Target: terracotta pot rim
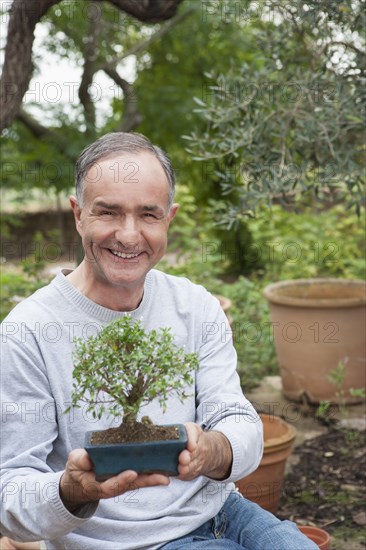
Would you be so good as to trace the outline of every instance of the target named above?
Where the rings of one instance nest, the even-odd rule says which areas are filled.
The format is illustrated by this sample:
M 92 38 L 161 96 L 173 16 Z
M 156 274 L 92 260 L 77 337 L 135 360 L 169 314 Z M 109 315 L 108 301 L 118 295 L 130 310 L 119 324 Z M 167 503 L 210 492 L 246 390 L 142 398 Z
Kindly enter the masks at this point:
M 320 528 L 313 526 L 305 525 L 307 526 L 298 525 L 299 530 L 305 535 L 316 543 L 316 544 L 321 545 L 320 548 L 328 548 L 330 541 L 330 536 L 328 532 Z M 311 537 L 311 535 L 315 536 L 316 540 Z
M 321 308 L 354 307 L 366 305 L 366 282 L 362 280 L 358 279 L 324 278 L 309 278 L 307 279 L 298 279 L 281 281 L 270 284 L 265 287 L 263 293 L 268 302 L 282 306 L 310 308 L 314 307 Z M 319 296 L 311 296 L 310 290 L 316 288 L 319 292 L 322 286 L 334 289 L 336 294 L 349 290 L 352 291 L 347 295 L 346 291 L 344 297 L 335 296 L 323 298 Z M 303 295 L 296 296 L 291 293 L 291 289 L 303 287 Z M 286 290 L 290 290 L 289 294 L 286 294 Z M 310 291 L 306 292 L 307 288 Z
M 225 296 L 219 294 L 215 294 L 215 296 L 219 301 L 222 308 L 225 312 L 231 307 L 232 303 L 231 299 Z
M 295 440 L 297 433 L 295 427 L 288 423 L 278 416 L 261 413 L 260 416 L 262 418 L 267 418 L 277 422 L 285 426 L 287 431 L 282 435 L 278 437 L 272 437 L 264 441 L 264 454 L 271 452 L 271 448 L 275 446 L 277 451 L 287 447 Z

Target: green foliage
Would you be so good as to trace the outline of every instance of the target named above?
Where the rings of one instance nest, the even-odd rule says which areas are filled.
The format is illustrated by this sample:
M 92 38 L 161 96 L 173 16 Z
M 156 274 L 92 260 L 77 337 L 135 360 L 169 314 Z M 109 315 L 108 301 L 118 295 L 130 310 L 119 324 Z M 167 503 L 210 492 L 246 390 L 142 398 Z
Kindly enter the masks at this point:
M 216 222 L 202 209 L 196 209 L 192 194 L 187 187 L 179 187 L 177 200 L 183 205 L 171 227 L 171 237 L 167 258 L 158 265 L 165 271 L 178 276 L 186 276 L 198 284 L 202 284 L 212 292 L 224 295 L 232 300 L 232 309 L 234 342 L 238 355 L 238 369 L 244 389 L 255 387 L 263 376 L 278 373 L 278 366 L 274 347 L 271 320 L 267 303 L 263 296 L 263 290 L 266 285 L 277 280 L 312 277 L 330 277 L 363 278 L 365 273 L 365 245 L 363 221 L 341 205 L 325 210 L 317 210 L 309 206 L 295 211 L 287 211 L 275 204 L 271 209 L 262 208 L 257 217 L 248 219 L 248 227 L 253 237 L 252 247 L 245 251 L 252 262 L 253 269 L 247 277 L 227 278 L 225 274 L 227 255 L 221 241 L 211 232 Z M 255 268 L 259 259 L 262 265 L 260 269 Z
M 37 231 L 33 238 L 33 248 L 35 252 L 20 262 L 19 268 L 14 267 L 9 269 L 5 264 L 0 271 L 0 286 L 1 290 L 0 311 L 0 322 L 4 319 L 15 305 L 33 293 L 40 288 L 48 284 L 50 277 L 45 274 L 46 262 L 42 252 L 44 249 L 45 240 L 41 232 Z M 13 215 L 11 218 L 13 225 Z
M 211 199 L 218 200 L 221 195 L 219 180 L 213 167 L 200 165 L 191 161 L 184 152 L 185 141 L 181 136 L 191 131 L 194 120 L 194 95 L 205 99 L 212 94 L 206 74 L 209 70 L 225 71 L 244 62 L 255 62 L 255 36 L 246 30 L 239 19 L 231 18 L 220 18 L 219 7 L 223 2 L 214 2 L 214 6 L 194 0 L 188 0 L 183 3 L 183 10 L 189 10 L 190 14 L 176 29 L 151 46 L 147 56 L 140 60 L 138 76 L 135 84 L 137 94 L 141 101 L 141 111 L 144 118 L 139 129 L 169 151 L 177 171 L 178 181 L 190 188 L 198 208 L 205 211 Z M 223 271 L 229 273 L 248 273 L 245 254 L 236 254 L 237 247 L 246 248 L 250 243 L 250 234 L 243 220 L 239 226 L 228 232 L 217 224 L 212 224 L 211 239 L 225 241 L 222 246 L 230 251 L 223 265 Z M 196 121 L 203 132 L 206 126 L 206 121 Z M 212 10 L 217 11 L 217 16 L 208 16 Z
M 346 374 L 346 362 L 340 361 L 336 367 L 328 373 L 328 380 L 336 387 L 335 395 L 338 399 L 338 405 L 341 416 L 345 418 L 348 416 L 347 401 L 344 389 L 344 382 Z M 331 403 L 328 401 L 321 401 L 317 410 L 317 416 L 326 418 L 328 412 L 331 407 Z M 359 388 L 350 388 L 349 391 L 350 395 L 365 400 L 366 395 L 364 386 Z M 351 430 L 348 435 L 353 433 Z
M 190 132 L 194 118 L 192 111 L 194 104 L 193 96 L 206 97 L 212 94 L 207 85 L 206 72 L 215 68 L 220 71 L 249 60 L 256 60 L 253 54 L 255 37 L 245 29 L 239 20 L 231 19 L 223 20 L 220 16 L 206 17 L 205 11 L 209 9 L 209 3 L 193 0 L 183 0 L 181 12 L 189 12 L 189 16 L 168 33 L 149 47 L 147 54 L 138 58 L 138 73 L 135 85 L 137 95 L 141 103 L 141 110 L 143 121 L 139 129 L 169 151 L 178 169 L 179 180 L 183 183 L 188 183 L 195 192 L 195 196 L 205 199 L 206 195 L 202 179 L 201 167 L 195 167 L 187 155 L 183 154 L 184 142 L 181 135 Z
M 342 416 L 345 417 L 348 415 L 348 411 L 347 411 L 345 394 L 343 386 L 346 373 L 346 366 L 343 361 L 339 361 L 338 365 L 331 371 L 330 371 L 328 375 L 328 379 L 331 383 L 335 385 L 336 388 L 335 395 L 338 399 L 339 409 Z
M 364 387 L 360 387 L 362 388 L 350 388 L 350 395 L 354 397 L 358 397 L 364 400 L 365 400 L 366 396 L 366 392 Z
M 29 276 L 30 279 L 38 279 L 40 275 L 46 266 L 46 261 L 42 252 L 45 241 L 43 236 L 40 231 L 36 231 L 33 238 L 34 248 L 35 251 L 34 254 L 23 260 L 21 264 L 24 273 Z
M 224 70 L 216 69 L 207 74 L 207 97 L 196 97 L 197 130 L 184 137 L 188 140 L 188 151 L 194 158 L 209 166 L 208 171 L 214 171 L 220 180 L 223 204 L 227 206 L 226 216 L 220 220 L 230 225 L 255 211 L 260 204 L 281 201 L 286 205 L 296 193 L 301 194 L 310 189 L 316 197 L 332 200 L 342 197 L 359 212 L 364 200 L 363 126 L 361 112 L 365 109 L 362 74 L 365 68 L 363 55 L 365 18 L 362 2 L 349 0 L 341 3 L 334 0 L 327 3 L 292 0 L 285 3 L 272 3 L 259 2 L 262 10 L 257 16 L 242 22 L 242 31 L 255 38 L 251 44 L 256 54 L 255 58 Z M 242 2 L 248 8 L 249 2 Z
M 331 408 L 331 403 L 328 401 L 321 401 L 318 406 L 316 410 L 316 417 L 326 419 L 328 416 L 329 412 Z
M 10 236 L 11 232 L 11 227 L 20 227 L 22 226 L 22 222 L 16 214 L 6 212 L 2 212 L 0 218 L 0 234 L 2 238 L 6 238 Z
M 195 282 L 201 284 L 205 280 L 205 286 L 213 285 L 217 279 L 223 272 L 223 267 L 220 262 L 220 254 L 215 242 L 211 245 L 213 241 L 212 234 L 214 225 L 212 219 L 208 217 L 207 212 L 203 208 L 198 209 L 192 192 L 187 185 L 178 185 L 176 199 L 180 206 L 178 213 L 170 227 L 168 249 L 166 257 L 159 262 L 157 268 L 173 275 L 186 277 Z
M 186 185 L 178 185 L 176 200 L 180 206 L 177 216 L 170 227 L 168 254 L 159 264 L 158 268 L 178 276 L 185 276 L 195 282 L 203 283 L 210 287 L 214 286 L 216 278 L 229 274 L 245 274 L 257 267 L 258 263 L 252 264 L 250 253 L 252 242 L 250 232 L 246 224 L 239 227 L 237 232 L 226 230 L 222 228 L 218 228 L 208 210 L 204 208 L 197 208 L 196 201 L 193 190 Z
M 0 285 L 1 289 L 0 312 L 0 322 L 4 319 L 15 305 L 49 282 L 45 279 L 47 278 L 37 279 L 29 276 L 23 272 L 5 269 L 3 267 L 0 271 Z
M 67 60 L 76 73 L 88 60 L 89 68 L 94 67 L 89 93 L 91 99 L 86 108 L 81 104 L 79 96 L 79 82 L 67 78 L 61 83 L 51 83 L 52 93 L 35 78 L 28 96 L 35 101 L 27 101 L 24 110 L 27 116 L 15 121 L 3 134 L 1 139 L 3 155 L 0 164 L 2 176 L 2 187 L 20 192 L 32 188 L 39 188 L 46 192 L 69 191 L 73 183 L 74 163 L 82 149 L 95 139 L 108 131 L 117 131 L 124 109 L 124 95 L 122 89 L 105 75 L 103 81 L 96 79 L 94 74 L 111 66 L 118 66 L 118 58 L 126 50 L 149 37 L 151 33 L 151 27 L 136 20 L 107 2 L 101 2 L 97 5 L 90 2 L 61 2 L 51 8 L 38 24 L 43 27 L 42 52 L 34 55 L 35 77 L 48 52 L 63 61 Z M 97 46 L 92 56 L 86 52 L 95 31 Z M 53 99 L 53 93 L 59 98 Z
M 171 236 L 167 257 L 159 263 L 158 268 L 173 275 L 187 277 L 195 283 L 203 285 L 214 294 L 221 294 L 229 298 L 232 302 L 230 313 L 233 319 L 233 330 L 234 342 L 238 355 L 238 369 L 244 389 L 255 387 L 264 375 L 277 373 L 278 369 L 274 347 L 268 306 L 263 296 L 263 281 L 241 276 L 233 282 L 224 282 L 225 265 L 226 261 L 219 242 L 212 237 L 212 231 L 213 221 L 207 216 L 207 212 L 195 209 L 192 195 L 187 188 L 180 187 L 177 198 L 181 205 L 181 209 L 171 227 Z
M 187 387 L 193 383 L 191 372 L 199 367 L 197 354 L 187 353 L 173 343 L 173 336 L 168 328 L 146 331 L 140 321 L 132 319 L 128 314 L 105 326 L 98 335 L 85 340 L 77 338 L 74 355 L 74 389 L 72 395 L 72 406 L 79 407 L 81 402 L 88 402 L 87 412 L 91 411 L 94 417 L 100 418 L 106 412 L 116 417 L 120 415 L 122 408 L 124 421 L 135 421 L 141 406 L 157 398 L 164 411 L 169 394 L 175 394 L 182 400 L 186 398 Z
M 328 373 L 328 379 L 331 383 L 335 385 L 336 390 L 335 395 L 338 399 L 338 404 L 340 412 L 343 417 L 348 417 L 347 402 L 344 389 L 344 382 L 346 374 L 346 362 L 340 361 L 337 365 L 333 370 Z M 349 392 L 351 396 L 357 397 L 365 399 L 365 390 L 364 386 L 359 388 L 350 388 Z
M 240 276 L 234 283 L 228 284 L 218 283 L 212 290 L 228 297 L 232 302 L 230 313 L 234 319 L 232 327 L 234 343 L 238 356 L 238 371 L 244 392 L 256 386 L 264 376 L 278 374 L 278 364 L 274 346 L 272 325 L 268 305 L 263 296 L 264 281 L 251 280 Z
M 308 207 L 298 212 L 287 211 L 275 204 L 271 209 L 261 209 L 258 217 L 251 219 L 248 225 L 253 236 L 253 246 L 251 252 L 254 261 L 260 258 L 262 267 L 258 274 L 266 280 L 271 282 L 283 279 L 289 279 L 313 277 L 332 277 L 355 278 L 363 279 L 365 275 L 366 242 L 364 236 L 364 219 L 357 217 L 340 204 L 328 210 L 318 211 Z
M 48 135 L 41 138 L 34 136 L 31 131 L 19 122 L 15 121 L 10 129 L 6 130 L 1 138 L 2 154 L 0 165 L 2 175 L 1 188 L 17 191 L 26 200 L 30 190 L 36 188 L 51 196 L 63 190 L 70 190 L 73 181 L 74 163 L 80 151 L 87 143 L 75 124 L 70 123 L 54 130 Z

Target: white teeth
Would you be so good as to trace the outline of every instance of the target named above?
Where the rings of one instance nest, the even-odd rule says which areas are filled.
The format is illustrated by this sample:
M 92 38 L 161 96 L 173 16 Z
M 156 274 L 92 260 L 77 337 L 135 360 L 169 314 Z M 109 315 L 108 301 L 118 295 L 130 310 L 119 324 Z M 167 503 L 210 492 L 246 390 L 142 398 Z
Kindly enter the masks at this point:
M 129 259 L 134 258 L 138 256 L 138 253 L 128 254 L 111 250 L 112 253 L 117 256 L 124 259 Z

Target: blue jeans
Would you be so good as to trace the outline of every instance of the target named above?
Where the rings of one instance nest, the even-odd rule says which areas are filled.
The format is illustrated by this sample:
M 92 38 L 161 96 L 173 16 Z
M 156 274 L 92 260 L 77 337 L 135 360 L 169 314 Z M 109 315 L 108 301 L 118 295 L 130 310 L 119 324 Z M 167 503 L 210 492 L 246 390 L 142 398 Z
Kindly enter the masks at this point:
M 272 514 L 266 511 L 256 504 L 244 498 L 237 492 L 232 492 L 217 515 L 189 534 L 163 546 L 161 550 L 204 550 L 208 549 L 219 550 L 318 550 L 318 546 L 299 531 L 294 523 L 286 520 L 282 522 Z

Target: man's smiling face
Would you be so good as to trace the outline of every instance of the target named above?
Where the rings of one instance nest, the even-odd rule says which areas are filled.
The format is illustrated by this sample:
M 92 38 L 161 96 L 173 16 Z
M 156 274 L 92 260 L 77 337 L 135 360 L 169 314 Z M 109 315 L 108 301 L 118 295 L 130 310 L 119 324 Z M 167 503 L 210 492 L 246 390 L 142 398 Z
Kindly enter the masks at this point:
M 168 200 L 169 184 L 165 173 L 158 159 L 148 152 L 143 152 L 138 154 L 124 153 L 102 159 L 90 169 L 85 180 L 83 202 L 81 209 L 74 200 L 73 206 L 78 231 L 82 239 L 85 255 L 85 264 L 89 288 L 91 283 L 95 284 L 94 288 L 100 293 L 128 289 L 134 292 L 142 291 L 146 275 L 166 252 L 168 227 L 178 208 L 176 204 L 169 209 Z

